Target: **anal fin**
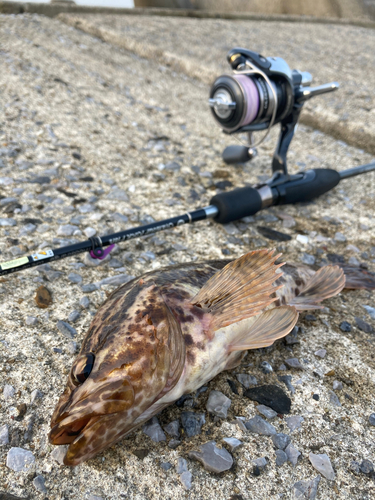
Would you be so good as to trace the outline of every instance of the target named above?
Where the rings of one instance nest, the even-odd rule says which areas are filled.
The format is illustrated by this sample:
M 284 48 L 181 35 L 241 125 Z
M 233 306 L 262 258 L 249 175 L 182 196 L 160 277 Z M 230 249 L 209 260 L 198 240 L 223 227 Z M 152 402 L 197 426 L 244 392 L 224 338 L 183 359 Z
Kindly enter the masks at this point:
M 296 323 L 299 315 L 295 308 L 290 306 L 283 306 L 270 309 L 256 316 L 240 322 L 232 326 L 234 332 L 234 337 L 229 346 L 229 352 L 260 348 L 270 346 L 276 340 L 285 336 L 292 330 Z
M 289 302 L 289 305 L 294 306 L 298 311 L 323 308 L 318 304 L 328 298 L 337 295 L 345 286 L 345 276 L 343 270 L 338 266 L 325 266 L 317 271 L 314 276 L 310 279 L 306 285 L 296 297 Z

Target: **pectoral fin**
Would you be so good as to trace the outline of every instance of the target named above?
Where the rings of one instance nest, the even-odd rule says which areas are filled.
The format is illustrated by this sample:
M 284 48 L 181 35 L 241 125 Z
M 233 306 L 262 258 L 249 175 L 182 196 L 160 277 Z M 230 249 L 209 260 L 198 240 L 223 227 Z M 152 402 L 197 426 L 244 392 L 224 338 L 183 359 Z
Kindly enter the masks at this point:
M 284 264 L 274 264 L 280 254 L 274 255 L 275 250 L 258 250 L 247 254 L 226 265 L 223 269 L 210 278 L 193 299 L 192 304 L 201 308 L 212 315 L 212 321 L 211 325 L 214 331 L 242 320 L 254 316 L 273 302 L 276 298 L 269 298 L 279 287 L 273 286 L 273 282 L 280 277 L 280 273 L 276 273 L 277 269 Z
M 337 266 L 325 266 L 315 273 L 315 274 L 297 296 L 289 302 L 289 305 L 294 306 L 298 311 L 323 308 L 318 304 L 328 298 L 337 295 L 345 286 L 345 276 L 343 270 Z
M 237 331 L 229 347 L 229 352 L 260 348 L 269 346 L 278 339 L 283 337 L 289 333 L 295 325 L 299 315 L 294 307 L 285 306 L 268 310 L 255 317 L 242 321 L 236 325 L 233 325 Z

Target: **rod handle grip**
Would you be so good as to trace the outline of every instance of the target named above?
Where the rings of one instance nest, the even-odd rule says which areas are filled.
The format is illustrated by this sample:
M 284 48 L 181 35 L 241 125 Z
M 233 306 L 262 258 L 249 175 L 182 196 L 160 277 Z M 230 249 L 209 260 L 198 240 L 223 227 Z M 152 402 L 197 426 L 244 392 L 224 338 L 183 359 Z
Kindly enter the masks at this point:
M 228 223 L 256 213 L 262 208 L 262 199 L 257 189 L 250 187 L 245 187 L 217 194 L 210 201 L 210 205 L 215 205 L 218 209 L 218 215 L 213 219 L 220 223 Z
M 288 182 L 275 187 L 278 193 L 277 204 L 292 204 L 300 202 L 310 201 L 331 190 L 340 182 L 340 174 L 336 171 L 332 169 L 314 169 L 306 172 L 303 178 L 299 180 Z

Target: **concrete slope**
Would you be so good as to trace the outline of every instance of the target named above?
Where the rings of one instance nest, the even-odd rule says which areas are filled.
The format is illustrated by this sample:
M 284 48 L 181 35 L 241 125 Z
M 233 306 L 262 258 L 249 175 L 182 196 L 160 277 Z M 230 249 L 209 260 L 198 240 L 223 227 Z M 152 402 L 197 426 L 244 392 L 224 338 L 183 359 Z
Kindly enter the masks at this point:
M 116 46 L 122 47 L 144 57 L 157 60 L 204 82 L 209 85 L 219 75 L 229 70 L 226 60 L 226 53 L 236 45 L 258 51 L 267 56 L 281 56 L 294 68 L 310 72 L 314 77 L 314 83 L 319 84 L 337 80 L 342 86 L 338 92 L 313 100 L 306 105 L 300 121 L 330 134 L 337 138 L 375 154 L 375 73 L 373 69 L 375 62 L 375 31 L 352 26 L 279 22 L 241 21 L 169 18 L 158 17 L 100 16 L 88 15 L 77 17 L 61 13 L 61 20 Z

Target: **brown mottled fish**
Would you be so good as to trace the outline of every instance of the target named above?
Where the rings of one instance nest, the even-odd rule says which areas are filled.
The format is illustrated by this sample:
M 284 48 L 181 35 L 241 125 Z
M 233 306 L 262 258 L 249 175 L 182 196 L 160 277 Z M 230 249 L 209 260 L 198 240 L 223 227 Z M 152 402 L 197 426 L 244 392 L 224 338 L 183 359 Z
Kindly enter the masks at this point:
M 327 266 L 317 271 L 286 265 L 282 274 L 274 251 L 258 250 L 247 254 L 234 261 L 211 261 L 178 265 L 147 273 L 115 290 L 98 311 L 83 342 L 81 350 L 72 367 L 67 386 L 54 412 L 51 423 L 50 442 L 57 445 L 70 444 L 63 462 L 67 465 L 76 465 L 91 458 L 125 436 L 183 395 L 197 389 L 224 370 L 236 367 L 240 362 L 246 350 L 268 346 L 291 331 L 297 321 L 299 310 L 318 308 L 321 301 L 340 292 L 345 284 L 344 272 L 337 266 Z

